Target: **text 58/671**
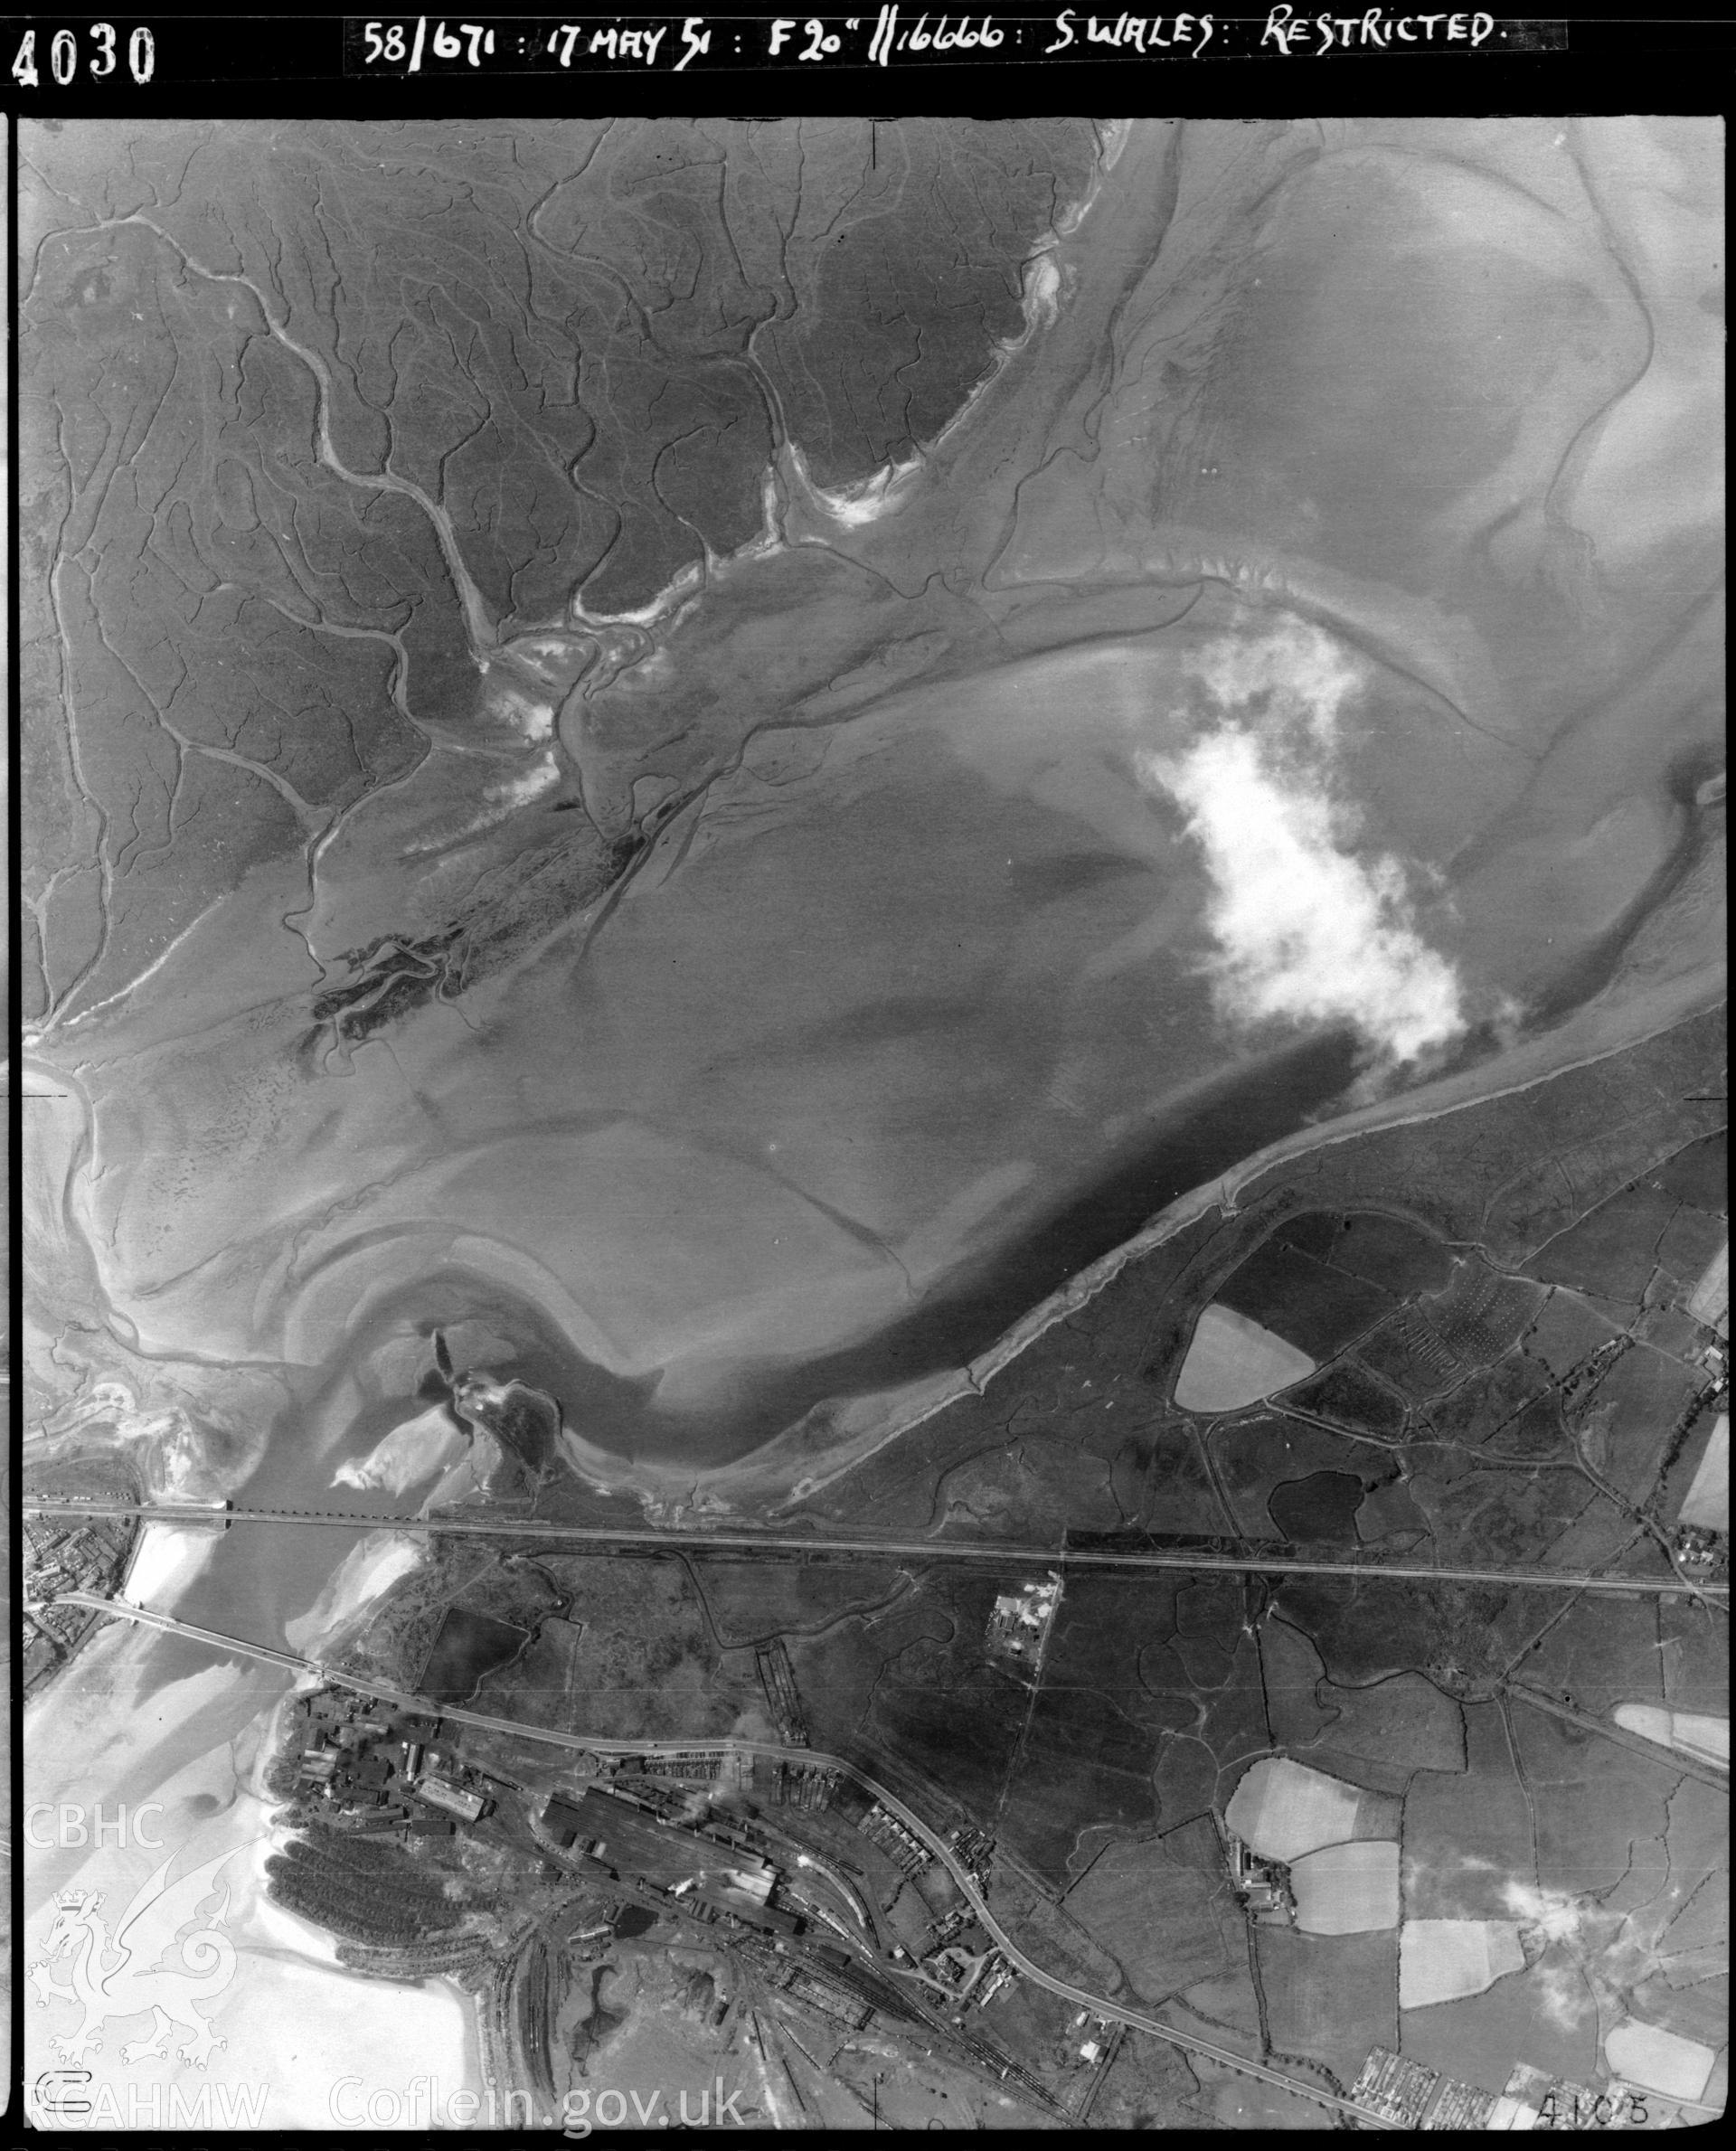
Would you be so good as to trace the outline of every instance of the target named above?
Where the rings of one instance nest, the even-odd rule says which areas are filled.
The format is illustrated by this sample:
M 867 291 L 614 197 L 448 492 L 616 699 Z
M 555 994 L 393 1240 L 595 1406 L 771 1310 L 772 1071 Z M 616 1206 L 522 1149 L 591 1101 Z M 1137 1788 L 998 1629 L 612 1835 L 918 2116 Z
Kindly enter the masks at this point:
M 364 65 L 382 63 L 404 64 L 408 72 L 419 72 L 426 49 L 440 60 L 454 60 L 463 53 L 471 68 L 479 66 L 483 56 L 495 53 L 495 30 L 483 24 L 460 23 L 450 28 L 443 19 L 435 24 L 430 42 L 427 17 L 419 17 L 411 28 L 401 23 L 367 22 L 363 27 Z

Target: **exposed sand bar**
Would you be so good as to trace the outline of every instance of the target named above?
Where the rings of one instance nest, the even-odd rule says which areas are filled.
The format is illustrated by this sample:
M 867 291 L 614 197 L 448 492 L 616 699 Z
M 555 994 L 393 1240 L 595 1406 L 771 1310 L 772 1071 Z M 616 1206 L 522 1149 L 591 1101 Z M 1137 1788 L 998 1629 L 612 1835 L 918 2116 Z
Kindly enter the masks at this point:
M 314 1655 L 346 1634 L 376 1601 L 421 1563 L 426 1550 L 423 1544 L 401 1533 L 383 1532 L 370 1535 L 346 1555 L 313 1606 L 304 1614 L 284 1624 L 285 1639 L 293 1651 Z
M 136 1604 L 172 1606 L 181 1590 L 207 1566 L 222 1533 L 196 1525 L 171 1525 L 152 1523 L 143 1525 L 121 1590 Z
M 270 1899 L 266 1862 L 283 1836 L 258 1774 L 285 1730 L 281 1704 L 257 1715 L 257 1687 L 232 1667 L 214 1666 L 157 1693 L 150 1739 L 127 1739 L 102 1712 L 112 1693 L 65 1698 L 71 1707 L 33 1715 L 32 1760 L 39 1801 L 57 1795 L 88 1802 L 96 1786 L 110 1822 L 101 1842 L 30 1855 L 25 1949 L 40 1948 L 54 1891 L 69 1882 L 102 1891 L 115 1916 L 122 1913 L 159 1863 L 172 1859 L 171 1882 L 206 1869 L 216 1930 L 232 1951 L 232 1976 L 210 1990 L 203 2014 L 222 2043 L 203 2071 L 172 2053 L 158 2061 L 154 2080 L 193 2090 L 203 2080 L 264 2089 L 261 2127 L 325 2130 L 363 2111 L 370 2093 L 399 2091 L 419 2074 L 440 2083 L 447 2097 L 478 2082 L 476 2019 L 469 1997 L 445 1979 L 378 1981 L 340 1964 L 332 1939 Z M 108 2019 L 100 2048 L 88 2061 L 91 2097 L 104 2086 L 125 2116 L 130 2078 L 123 2044 L 148 2025 L 137 2012 Z M 60 2003 L 34 2025 L 32 2045 L 46 2060 L 47 2041 L 75 2028 L 75 2012 Z M 84 1736 L 70 1755 L 45 1746 L 49 1725 Z M 116 1627 L 116 1655 L 137 1658 L 146 1639 Z M 121 1802 L 137 1821 L 137 1842 L 119 1842 Z M 250 1769 L 241 1763 L 249 1717 L 259 1733 Z

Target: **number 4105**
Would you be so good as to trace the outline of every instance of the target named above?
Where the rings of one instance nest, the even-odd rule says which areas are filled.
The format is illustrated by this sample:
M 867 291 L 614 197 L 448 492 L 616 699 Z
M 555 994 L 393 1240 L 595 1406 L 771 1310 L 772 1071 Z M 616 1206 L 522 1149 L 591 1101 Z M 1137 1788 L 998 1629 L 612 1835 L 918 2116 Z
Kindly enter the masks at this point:
M 78 41 L 70 29 L 55 31 L 48 46 L 48 68 L 54 82 L 62 87 L 70 85 L 77 74 L 80 58 Z M 118 33 L 113 24 L 99 23 L 90 26 L 88 33 L 94 49 L 88 63 L 91 78 L 100 80 L 115 73 L 118 64 Z M 141 86 L 152 80 L 156 58 L 154 35 L 146 26 L 133 28 L 127 42 L 127 64 L 133 80 Z M 26 30 L 11 66 L 11 75 L 22 87 L 35 89 L 40 80 L 36 54 L 36 30 Z

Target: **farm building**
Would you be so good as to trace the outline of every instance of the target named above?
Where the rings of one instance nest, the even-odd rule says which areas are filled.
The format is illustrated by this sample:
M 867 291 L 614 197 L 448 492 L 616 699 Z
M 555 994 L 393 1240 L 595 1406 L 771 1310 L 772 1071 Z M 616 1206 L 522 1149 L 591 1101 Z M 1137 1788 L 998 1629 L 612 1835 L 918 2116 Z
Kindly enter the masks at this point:
M 1400 2005 L 1402 2010 L 1426 2007 L 1480 1994 L 1509 1973 L 1524 1970 L 1525 1959 L 1515 1922 L 1461 1920 L 1406 1920 L 1400 1938 Z
M 1297 1857 L 1350 1839 L 1354 1832 L 1360 1797 L 1357 1788 L 1282 1757 L 1268 1757 L 1254 1763 L 1240 1781 L 1225 1812 L 1227 1828 L 1260 1857 L 1289 1863 Z
M 1611 2071 L 1628 2082 L 1644 2086 L 1663 2096 L 1696 2101 L 1706 2088 L 1715 2058 L 1711 2048 L 1638 2020 L 1630 2020 L 1612 2029 L 1605 2041 L 1605 2052 Z
M 1296 1924 L 1302 1931 L 1318 1935 L 1356 1934 L 1392 1929 L 1399 1924 L 1399 1847 L 1393 1841 L 1364 1841 L 1331 1845 L 1301 1857 L 1291 1864 L 1291 1882 L 1296 1905 Z

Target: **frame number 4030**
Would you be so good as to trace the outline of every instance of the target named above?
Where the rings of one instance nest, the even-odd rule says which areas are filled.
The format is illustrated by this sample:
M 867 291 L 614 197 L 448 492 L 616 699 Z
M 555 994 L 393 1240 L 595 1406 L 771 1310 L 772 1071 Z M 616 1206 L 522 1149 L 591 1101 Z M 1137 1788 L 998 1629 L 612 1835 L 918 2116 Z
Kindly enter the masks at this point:
M 54 84 L 67 88 L 78 75 L 80 55 L 78 37 L 70 28 L 57 29 L 48 40 L 46 65 Z M 90 24 L 87 33 L 91 48 L 87 62 L 89 75 L 98 81 L 117 72 L 119 62 L 118 48 L 119 32 L 108 23 Z M 155 40 L 150 29 L 142 25 L 132 30 L 127 41 L 127 63 L 133 80 L 142 86 L 153 79 L 156 57 Z M 26 29 L 10 68 L 11 76 L 22 88 L 37 89 L 41 80 L 37 57 L 37 31 Z

